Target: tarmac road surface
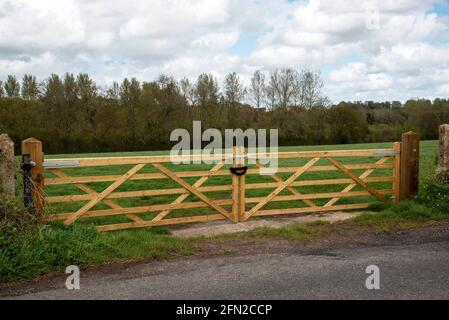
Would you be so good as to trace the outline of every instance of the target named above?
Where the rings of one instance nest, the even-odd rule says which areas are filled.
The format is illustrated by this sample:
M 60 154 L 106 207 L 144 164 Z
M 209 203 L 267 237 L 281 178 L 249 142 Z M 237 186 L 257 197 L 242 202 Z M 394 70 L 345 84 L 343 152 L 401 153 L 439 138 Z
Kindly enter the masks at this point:
M 153 263 L 133 265 L 111 274 L 102 272 L 81 274 L 81 290 L 70 291 L 65 288 L 65 278 L 61 278 L 59 282 L 55 282 L 52 288 L 42 288 L 33 293 L 8 298 L 19 299 L 215 299 L 219 300 L 260 299 L 449 299 L 449 238 L 447 234 L 438 239 L 424 243 L 411 243 L 396 245 L 367 245 L 325 249 L 307 253 L 296 251 L 274 253 L 257 253 L 252 255 L 205 258 L 189 258 Z M 377 265 L 380 270 L 380 290 L 368 290 L 365 285 L 367 277 L 366 268 L 371 265 Z

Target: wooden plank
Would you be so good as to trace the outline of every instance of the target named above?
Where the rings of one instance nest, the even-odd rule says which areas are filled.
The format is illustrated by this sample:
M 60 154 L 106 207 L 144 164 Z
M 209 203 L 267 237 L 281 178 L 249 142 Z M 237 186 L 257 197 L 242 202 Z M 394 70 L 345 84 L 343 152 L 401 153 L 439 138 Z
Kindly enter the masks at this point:
M 155 212 L 159 212 L 165 210 L 178 210 L 185 209 L 206 208 L 211 206 L 203 202 L 192 202 L 184 203 L 186 202 L 178 204 L 164 204 L 147 206 L 116 209 L 109 209 L 89 211 L 85 214 L 84 214 L 82 218 L 87 218 L 115 216 L 124 215 L 129 213 L 142 214 Z M 61 213 L 57 214 L 48 215 L 48 221 L 61 221 L 65 220 L 74 213 Z M 232 199 L 214 200 L 218 205 L 232 205 Z
M 232 221 L 236 223 L 239 221 L 239 192 L 240 188 L 239 183 L 239 177 L 235 175 L 232 175 L 232 207 L 231 209 Z
M 293 195 L 277 196 L 273 198 L 270 202 L 280 202 L 300 200 L 319 199 L 326 199 L 335 197 L 344 198 L 368 196 L 373 195 L 367 191 L 354 191 L 352 192 L 335 192 L 325 193 L 307 194 Z M 264 197 L 256 197 L 252 198 L 246 198 L 247 203 L 257 203 L 265 199 Z M 394 194 L 394 190 L 378 190 L 379 194 L 386 195 Z
M 107 200 L 112 199 L 135 198 L 152 196 L 169 195 L 176 195 L 185 193 L 187 191 L 183 188 L 178 188 L 174 189 L 162 189 L 148 190 L 136 191 L 120 192 L 112 193 L 106 197 Z M 48 197 L 45 198 L 48 203 L 56 203 L 71 202 L 88 201 L 94 198 L 96 195 L 88 194 L 84 194 L 82 195 L 54 196 Z M 213 192 L 232 191 L 232 185 L 225 185 L 223 186 L 217 186 L 203 187 L 197 188 L 201 192 Z
M 399 203 L 400 201 L 400 187 L 401 173 L 400 175 L 401 169 L 401 153 L 400 155 L 401 149 L 401 142 L 398 142 L 394 143 L 393 149 L 398 152 L 400 153 L 395 156 L 393 163 L 394 164 L 393 173 L 393 188 L 395 191 L 395 203 Z
M 240 184 L 240 180 L 238 176 L 234 174 L 232 174 L 232 188 L 233 186 L 232 195 L 232 205 L 231 212 L 232 220 L 235 224 L 239 222 L 239 200 Z M 237 150 L 235 146 L 233 149 L 233 165 L 235 168 L 238 164 L 236 154 L 237 156 Z
M 311 160 L 307 163 L 307 164 L 300 168 L 288 179 L 262 201 L 252 208 L 249 212 L 245 214 L 244 219 L 244 221 L 248 220 L 248 219 L 269 202 L 300 176 L 305 172 L 317 162 L 321 159 L 319 158 L 315 158 Z
M 295 195 L 301 195 L 301 193 L 295 189 L 290 185 L 286 189 Z M 285 181 L 277 175 L 276 174 L 272 174 L 271 177 L 279 183 L 283 183 Z M 304 203 L 311 207 L 315 207 L 317 206 L 313 201 L 307 200 L 303 200 Z M 256 162 L 256 164 L 259 168 L 263 168 L 263 167 L 258 159 Z
M 111 193 L 104 199 L 116 199 L 140 197 L 183 194 L 187 191 L 183 188 L 179 188 L 175 189 L 167 189 L 147 190 Z M 331 180 L 319 180 L 301 181 L 293 182 L 290 186 L 295 187 L 325 185 L 334 185 L 349 184 L 354 181 L 351 179 L 333 179 Z M 48 203 L 60 203 L 71 202 L 88 201 L 93 199 L 97 193 L 93 194 L 76 195 L 60 196 L 56 196 L 46 197 L 45 200 Z M 262 189 L 270 189 L 279 187 L 282 183 L 258 183 L 254 184 L 246 184 L 245 187 L 247 190 Z M 197 188 L 201 192 L 213 192 L 232 191 L 233 189 L 231 185 L 225 186 L 217 186 L 203 187 Z M 368 178 L 362 180 L 367 183 L 384 182 L 393 182 L 393 177 L 377 177 L 373 178 Z
M 210 171 L 209 175 L 207 177 L 203 177 L 198 180 L 193 186 L 193 187 L 198 189 L 200 187 L 216 172 L 221 169 L 224 165 L 224 163 L 220 163 L 216 165 L 215 165 Z M 164 210 L 157 216 L 152 220 L 154 221 L 159 221 L 165 218 L 172 210 Z M 177 204 L 181 203 L 189 197 L 190 193 L 191 192 L 188 192 L 183 194 L 174 201 L 173 204 Z
M 237 221 L 239 221 L 245 216 L 246 210 L 246 199 L 245 201 L 246 193 L 246 174 L 243 175 L 239 176 L 238 177 L 238 184 L 239 188 L 237 196 L 238 198 L 238 214 Z M 235 165 L 238 167 L 244 167 L 246 164 L 244 154 L 245 156 L 245 148 L 243 147 L 236 147 L 235 150 L 234 157 Z
M 97 230 L 101 232 L 113 231 L 131 229 L 142 228 L 146 228 L 158 226 L 174 225 L 181 224 L 194 223 L 203 222 L 218 221 L 227 219 L 223 215 L 219 214 L 211 215 L 181 218 L 166 219 L 159 221 L 154 221 L 140 222 L 119 224 L 107 225 L 97 227 Z
M 109 157 L 87 158 L 73 158 L 51 159 L 52 162 L 61 162 L 76 161 L 80 163 L 77 167 L 109 166 L 111 165 L 142 164 L 165 163 L 171 163 L 172 159 L 171 156 L 152 156 L 130 157 Z M 303 158 L 326 157 L 360 157 L 379 156 L 379 154 L 391 152 L 392 149 L 370 149 L 366 150 L 342 150 L 320 151 L 292 152 L 282 152 L 278 154 L 278 158 Z M 178 159 L 183 162 L 206 161 L 215 161 L 219 162 L 228 160 L 232 162 L 232 153 L 230 154 L 224 154 L 208 156 L 182 156 Z M 248 154 L 247 159 L 268 159 L 270 156 L 263 154 Z M 57 169 L 60 167 L 47 167 L 50 169 Z
M 225 209 L 220 206 L 216 204 L 210 199 L 202 193 L 196 188 L 187 183 L 172 172 L 168 169 L 162 165 L 157 163 L 153 163 L 153 166 L 159 170 L 187 190 L 196 196 L 210 206 L 222 214 L 226 217 L 230 219 L 230 215 Z
M 401 167 L 400 194 L 400 201 L 411 199 L 415 195 L 417 194 L 419 185 L 419 164 L 420 146 L 420 142 L 419 135 L 412 132 L 404 133 L 402 137 L 401 156 Z
M 140 156 L 138 157 L 108 157 L 86 158 L 73 158 L 55 159 L 51 159 L 51 162 L 71 162 L 75 161 L 79 163 L 76 167 L 91 167 L 102 166 L 125 165 L 150 164 L 159 163 L 172 163 L 172 156 Z M 176 159 L 184 163 L 188 162 L 191 163 L 199 161 L 215 162 L 226 162 L 226 160 L 232 161 L 232 154 L 220 154 L 216 155 L 211 155 L 205 156 L 201 155 L 189 156 L 181 156 Z M 47 168 L 52 169 L 56 169 L 60 167 L 48 166 Z
M 221 215 L 210 215 L 208 216 L 204 216 L 184 218 L 168 219 L 156 222 L 152 221 L 141 223 L 128 223 L 100 226 L 96 229 L 101 232 L 113 231 L 137 228 L 145 228 L 157 226 L 161 226 L 181 224 L 212 221 L 225 220 L 225 218 Z M 312 207 L 302 208 L 271 210 L 260 211 L 255 214 L 255 216 L 269 216 L 276 215 L 297 214 L 304 213 L 323 212 L 366 209 L 369 208 L 370 204 L 353 204 L 351 205 L 346 205 L 334 206 L 325 208 L 321 207 Z
M 239 195 L 238 193 L 239 201 L 239 221 L 243 221 L 244 217 L 246 213 L 246 175 L 245 175 L 237 177 L 239 178 Z
M 358 177 L 363 181 L 368 177 L 376 170 L 372 169 L 371 169 L 366 171 L 361 175 Z M 349 192 L 354 189 L 357 185 L 356 183 L 352 183 L 342 190 L 341 192 L 346 193 L 344 192 Z M 337 197 L 332 199 L 327 203 L 323 206 L 328 207 L 334 205 L 334 204 L 340 200 L 341 199 Z M 381 164 L 385 163 L 388 159 L 389 158 L 381 158 L 377 163 L 377 164 Z
M 87 204 L 80 209 L 74 214 L 65 221 L 65 224 L 68 225 L 72 224 L 93 207 L 121 185 L 145 166 L 145 164 L 140 164 L 135 166 L 129 171 L 114 183 L 98 195 Z
M 312 207 L 302 208 L 282 209 L 266 210 L 257 212 L 254 216 L 262 216 L 285 215 L 293 214 L 308 213 L 316 213 L 336 211 L 354 210 L 358 210 L 365 209 L 369 208 L 371 204 L 367 203 L 368 204 L 360 204 L 342 205 L 338 205 L 330 207 L 316 207 L 318 208 Z
M 383 156 L 393 151 L 392 149 L 367 149 L 365 150 L 341 150 L 319 151 L 291 152 L 281 152 L 277 154 L 277 158 L 281 159 L 284 158 L 313 158 L 317 157 L 321 158 L 330 157 L 375 157 Z M 264 159 L 268 159 L 271 157 L 266 154 L 248 154 L 247 156 L 248 160 Z
M 270 202 L 280 202 L 300 200 L 311 199 L 325 199 L 335 197 L 348 198 L 353 197 L 372 196 L 368 191 L 354 191 L 352 192 L 345 192 L 347 193 L 337 192 L 324 193 L 310 194 L 292 195 L 278 196 L 274 197 Z M 265 199 L 263 197 L 256 197 L 252 198 L 247 198 L 247 203 L 257 203 Z M 379 190 L 378 192 L 383 195 L 394 194 L 394 190 Z
M 109 175 L 107 176 L 97 176 L 75 177 L 71 177 L 66 179 L 56 178 L 48 178 L 44 181 L 46 185 L 58 185 L 82 183 L 94 183 L 114 181 L 120 178 L 120 175 Z M 393 164 L 376 165 L 374 164 L 353 164 L 344 166 L 349 170 L 366 169 L 393 169 Z M 129 180 L 149 180 L 168 179 L 167 176 L 161 173 L 151 173 L 147 174 L 137 174 Z M 175 172 L 180 178 L 201 177 L 209 175 L 209 171 L 186 171 L 182 172 Z M 339 170 L 334 166 L 315 166 L 310 169 L 309 172 L 334 171 Z M 277 173 L 292 173 L 296 171 L 297 167 L 287 167 L 283 168 L 279 168 Z M 249 169 L 246 175 L 257 175 L 260 173 L 260 169 Z M 221 170 L 214 174 L 216 176 L 225 176 L 229 175 L 229 170 Z
M 87 183 L 92 183 L 107 182 L 114 181 L 121 177 L 120 175 L 109 175 L 105 176 L 92 176 L 76 177 L 72 177 L 68 179 L 50 178 L 46 179 L 46 185 L 59 185 L 64 184 Z M 137 174 L 129 180 L 164 180 L 168 179 L 167 176 L 161 173 L 150 173 L 146 174 Z M 183 178 L 206 177 L 209 175 L 209 171 L 183 171 L 181 172 L 175 172 L 179 177 Z M 214 175 L 219 176 L 224 176 L 229 175 L 229 171 L 225 170 L 220 170 Z
M 348 184 L 352 183 L 354 181 L 351 179 L 330 179 L 328 180 L 311 180 L 299 181 L 293 182 L 290 186 L 294 187 L 311 186 L 333 185 L 337 185 Z M 247 184 L 245 188 L 249 190 L 258 189 L 268 189 L 275 188 L 281 185 L 280 183 L 256 183 L 254 184 Z M 388 177 L 380 177 L 362 179 L 364 180 L 362 181 L 371 183 L 376 182 L 392 182 L 394 177 L 390 176 Z
M 361 179 L 356 176 L 352 173 L 336 160 L 330 157 L 326 157 L 329 161 L 352 179 L 358 184 L 365 188 L 367 190 L 379 200 L 385 202 L 389 202 L 385 198 L 384 196 L 379 193 L 374 189 L 371 187 Z
M 190 203 L 170 204 L 166 204 L 140 207 L 136 207 L 116 209 L 111 209 L 91 211 L 87 212 L 83 217 L 84 218 L 102 217 L 124 215 L 130 213 L 145 213 L 158 212 L 164 210 L 173 210 L 184 209 L 205 208 L 210 206 L 203 202 L 188 202 Z M 281 196 L 277 196 L 270 201 L 272 202 L 291 201 L 295 200 L 314 199 L 323 199 L 335 197 L 358 197 L 372 195 L 367 191 L 357 191 L 359 192 L 345 193 L 324 193 Z M 60 221 L 65 220 L 74 213 L 62 213 L 60 214 L 48 215 L 48 221 Z M 246 198 L 246 204 L 257 203 L 264 201 L 265 197 Z M 232 205 L 232 199 L 222 199 L 214 201 L 219 205 Z M 394 190 L 380 190 L 379 193 L 387 195 L 390 194 L 394 194 Z

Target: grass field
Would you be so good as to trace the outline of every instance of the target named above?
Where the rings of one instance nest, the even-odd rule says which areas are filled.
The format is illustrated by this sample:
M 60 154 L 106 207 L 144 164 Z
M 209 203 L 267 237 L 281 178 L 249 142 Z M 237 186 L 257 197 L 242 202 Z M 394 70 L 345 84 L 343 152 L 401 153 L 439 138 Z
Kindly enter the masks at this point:
M 428 177 L 433 176 L 436 164 L 437 141 L 422 141 L 421 146 L 420 175 L 422 181 Z M 125 165 L 119 166 L 77 168 L 63 169 L 64 172 L 74 177 L 85 176 L 118 175 L 126 173 L 133 166 Z M 176 183 L 168 179 L 160 180 L 142 180 L 128 181 L 116 190 L 116 192 L 179 188 Z M 372 144 L 337 145 L 327 146 L 287 147 L 280 148 L 280 152 L 299 151 L 373 149 L 392 148 L 392 143 L 376 143 Z M 114 199 L 115 202 L 124 208 L 168 204 L 175 200 L 179 195 L 163 195 L 160 196 Z M 110 157 L 166 155 L 167 152 L 138 152 L 134 153 L 112 153 L 94 154 L 56 155 L 46 156 L 46 159 L 65 158 Z M 85 193 L 72 185 L 52 185 L 46 187 L 46 196 L 76 195 Z M 313 180 L 347 178 L 343 173 L 336 171 L 328 171 L 326 172 L 307 172 L 298 180 Z M 347 185 L 328 185 L 326 186 L 318 186 L 296 187 L 299 192 L 306 194 L 314 193 L 339 192 Z M 53 213 L 74 212 L 83 206 L 87 201 L 73 203 L 64 203 L 52 204 L 48 206 L 48 211 Z M 115 216 L 113 217 L 90 218 L 82 221 L 99 225 L 131 222 L 126 216 Z M 202 215 L 212 213 L 209 208 L 198 208 L 196 209 L 186 209 L 173 211 L 167 218 Z M 269 202 L 263 209 L 277 209 L 306 207 L 302 201 Z M 203 165 L 183 165 L 175 166 L 167 164 L 168 168 L 175 172 L 186 171 L 201 171 L 208 170 L 213 166 Z M 231 185 L 231 175 L 211 177 L 204 186 Z M 355 198 L 342 198 L 335 205 L 358 203 L 376 202 L 375 197 L 359 197 Z M 372 157 L 353 157 L 349 158 L 339 159 L 343 164 L 360 163 L 373 163 L 380 159 Z M 304 164 L 310 159 L 279 159 L 279 167 L 296 167 Z M 275 181 L 270 176 L 248 175 L 246 179 L 247 183 L 271 183 Z M 267 196 L 274 188 L 268 189 L 247 190 L 246 198 Z M 209 192 L 205 194 L 212 199 L 231 199 L 231 191 Z M 99 193 L 109 186 L 112 182 L 86 184 Z M 383 177 L 393 175 L 390 169 L 378 169 L 370 177 Z M 371 184 L 377 189 L 392 189 L 390 182 Z M 139 173 L 154 173 L 159 172 L 150 165 L 146 165 Z M 158 214 L 156 213 L 138 215 L 145 220 L 150 220 Z M 110 207 L 100 203 L 91 210 L 98 210 L 107 209 Z M 191 195 L 185 202 L 196 202 L 201 200 Z M 185 178 L 185 182 L 192 184 L 200 178 Z M 328 160 L 322 159 L 315 165 L 329 165 Z M 292 173 L 279 173 L 280 178 L 287 179 Z M 326 203 L 329 199 L 314 200 L 319 205 Z M 358 176 L 366 170 L 352 170 Z M 46 178 L 53 178 L 52 173 L 46 172 Z M 289 191 L 286 190 L 279 195 L 290 195 Z M 362 187 L 357 187 L 352 191 L 362 191 Z M 248 204 L 247 210 L 251 208 L 255 204 Z

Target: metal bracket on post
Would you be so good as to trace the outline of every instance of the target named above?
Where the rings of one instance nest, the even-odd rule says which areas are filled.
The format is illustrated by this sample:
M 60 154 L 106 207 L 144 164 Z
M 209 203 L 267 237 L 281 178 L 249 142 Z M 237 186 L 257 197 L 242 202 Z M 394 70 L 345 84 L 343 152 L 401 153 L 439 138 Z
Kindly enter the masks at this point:
M 27 211 L 31 213 L 33 210 L 32 183 L 31 172 L 32 168 L 37 164 L 35 162 L 31 161 L 31 156 L 28 154 L 23 154 L 22 157 L 23 182 L 24 190 L 23 189 L 24 196 L 24 205 Z

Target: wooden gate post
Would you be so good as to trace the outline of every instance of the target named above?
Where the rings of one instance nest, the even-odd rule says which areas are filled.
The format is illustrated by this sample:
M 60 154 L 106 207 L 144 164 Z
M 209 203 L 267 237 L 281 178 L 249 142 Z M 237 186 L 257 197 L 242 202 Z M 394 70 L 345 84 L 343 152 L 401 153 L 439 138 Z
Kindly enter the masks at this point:
M 394 201 L 395 203 L 399 203 L 401 199 L 400 198 L 401 173 L 401 149 L 402 143 L 400 142 L 396 142 L 393 146 L 393 150 L 394 150 L 396 154 L 394 155 L 393 164 L 393 179 Z
M 0 134 L 0 195 L 3 195 L 7 197 L 15 197 L 15 175 L 14 152 L 14 144 L 7 134 Z
M 236 174 L 232 174 L 232 220 L 234 223 L 238 223 L 239 221 L 239 178 Z M 233 147 L 233 167 L 237 166 L 237 152 L 236 147 Z
M 242 218 L 245 213 L 245 175 L 246 171 L 242 174 L 237 174 L 233 173 L 232 178 L 232 218 L 233 222 L 237 223 L 243 221 Z M 233 167 L 237 168 L 241 168 L 245 166 L 245 158 L 244 160 L 245 151 L 244 147 L 233 147 Z
M 44 169 L 42 165 L 44 161 L 44 155 L 42 151 L 42 143 L 38 140 L 34 138 L 30 138 L 22 141 L 22 155 L 29 155 L 32 164 L 31 173 L 31 178 L 32 210 L 37 213 L 42 213 L 44 205 Z
M 401 155 L 400 182 L 400 201 L 408 200 L 418 193 L 419 183 L 419 167 L 420 145 L 420 140 L 419 135 L 413 132 L 409 132 L 402 135 Z
M 239 176 L 239 221 L 243 221 L 246 211 L 246 170 L 244 175 Z M 245 157 L 245 148 L 241 146 L 238 150 L 239 160 L 238 164 L 241 166 L 245 166 L 246 165 L 244 155 Z
M 449 124 L 445 124 L 440 126 L 439 131 L 439 159 L 438 163 L 437 176 L 436 175 L 437 180 L 443 183 L 449 183 Z

